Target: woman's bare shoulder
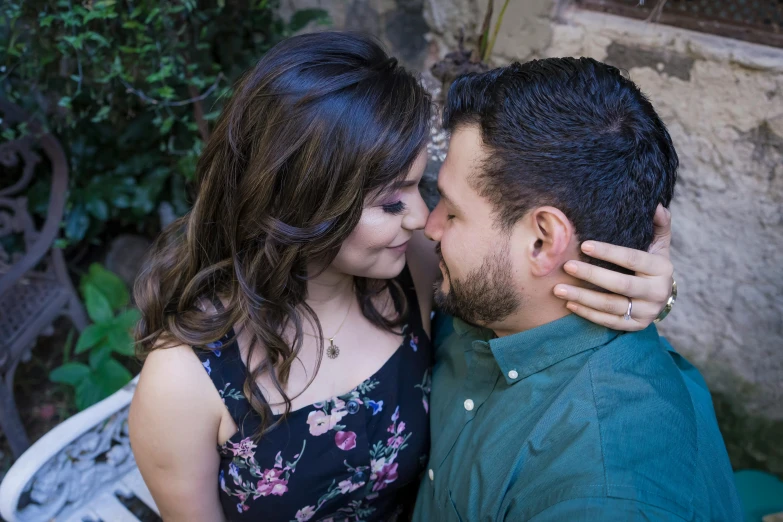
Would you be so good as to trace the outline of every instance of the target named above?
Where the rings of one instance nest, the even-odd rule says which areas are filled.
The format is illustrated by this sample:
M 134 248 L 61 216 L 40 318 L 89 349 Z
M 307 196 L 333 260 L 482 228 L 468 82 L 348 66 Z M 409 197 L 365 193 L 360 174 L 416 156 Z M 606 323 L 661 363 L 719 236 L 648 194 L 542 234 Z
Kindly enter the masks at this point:
M 147 357 L 142 368 L 131 408 L 131 424 L 134 418 L 142 418 L 148 421 L 158 421 L 168 424 L 179 422 L 188 424 L 192 422 L 214 422 L 216 431 L 222 414 L 222 403 L 213 383 L 192 348 L 186 345 L 175 345 L 167 347 L 158 347 L 152 350 Z

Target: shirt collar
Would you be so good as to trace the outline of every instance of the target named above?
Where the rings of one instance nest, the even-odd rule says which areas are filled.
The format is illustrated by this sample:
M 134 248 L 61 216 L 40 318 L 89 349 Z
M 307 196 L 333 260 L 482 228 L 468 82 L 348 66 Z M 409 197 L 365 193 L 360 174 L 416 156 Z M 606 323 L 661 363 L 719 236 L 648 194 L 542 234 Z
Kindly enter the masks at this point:
M 464 321 L 457 317 L 453 317 L 453 327 L 455 332 L 462 337 L 470 337 L 475 340 L 488 341 L 494 338 L 495 336 L 494 332 L 490 329 L 478 326 Z
M 592 323 L 574 314 L 570 314 L 562 318 L 535 328 L 505 337 L 496 338 L 491 330 L 473 325 L 455 318 L 454 323 L 455 332 L 462 336 L 469 336 L 488 344 L 508 384 L 513 384 L 581 352 L 606 344 L 619 335 L 619 332 Z

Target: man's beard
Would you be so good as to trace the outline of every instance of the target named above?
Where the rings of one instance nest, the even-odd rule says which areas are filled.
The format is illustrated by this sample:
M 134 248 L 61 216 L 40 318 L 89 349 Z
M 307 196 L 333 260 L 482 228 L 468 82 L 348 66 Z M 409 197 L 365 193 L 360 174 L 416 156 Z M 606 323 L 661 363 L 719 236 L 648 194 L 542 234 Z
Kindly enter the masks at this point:
M 469 272 L 467 276 L 458 280 L 451 277 L 448 267 L 443 259 L 439 243 L 436 248 L 449 282 L 449 293 L 442 292 L 443 274 L 439 276 L 435 284 L 435 303 L 440 309 L 469 323 L 484 325 L 500 322 L 518 309 L 520 305 L 520 298 L 514 287 L 508 244 L 485 258 L 479 269 Z

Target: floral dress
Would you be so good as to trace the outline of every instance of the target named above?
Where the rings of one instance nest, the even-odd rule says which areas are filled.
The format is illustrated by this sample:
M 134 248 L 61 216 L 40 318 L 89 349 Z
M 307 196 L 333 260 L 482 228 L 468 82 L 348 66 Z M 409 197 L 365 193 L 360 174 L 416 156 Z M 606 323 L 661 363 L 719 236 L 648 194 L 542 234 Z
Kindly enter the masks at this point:
M 431 355 L 429 338 L 423 330 L 413 283 L 407 269 L 400 277 L 409 307 L 408 324 L 403 328 L 403 343 L 378 371 L 345 395 L 333 397 L 292 412 L 281 424 L 256 442 L 252 437 L 261 420 L 242 393 L 246 370 L 236 343 L 227 341 L 234 333 L 204 349 L 195 349 L 240 431 L 218 448 L 220 459 L 219 475 L 216 479 L 224 512 L 228 521 L 298 522 L 389 521 L 404 519 L 400 515 L 412 506 L 429 449 L 428 403 Z

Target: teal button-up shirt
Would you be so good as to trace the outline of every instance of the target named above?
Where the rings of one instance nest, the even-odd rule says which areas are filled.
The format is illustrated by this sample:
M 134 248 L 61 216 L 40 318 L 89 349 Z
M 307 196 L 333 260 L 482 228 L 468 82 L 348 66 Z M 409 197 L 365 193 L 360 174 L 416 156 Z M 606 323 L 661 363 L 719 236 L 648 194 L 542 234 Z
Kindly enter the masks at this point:
M 420 487 L 414 522 L 545 521 L 742 521 L 742 515 L 725 446 L 717 426 L 709 391 L 697 370 L 671 348 L 652 325 L 642 332 L 623 333 L 603 328 L 572 314 L 546 325 L 508 337 L 494 338 L 492 332 L 454 320 L 454 330 L 437 346 L 431 397 L 432 444 L 429 467 Z

